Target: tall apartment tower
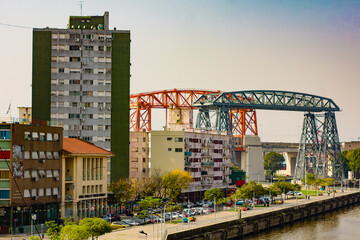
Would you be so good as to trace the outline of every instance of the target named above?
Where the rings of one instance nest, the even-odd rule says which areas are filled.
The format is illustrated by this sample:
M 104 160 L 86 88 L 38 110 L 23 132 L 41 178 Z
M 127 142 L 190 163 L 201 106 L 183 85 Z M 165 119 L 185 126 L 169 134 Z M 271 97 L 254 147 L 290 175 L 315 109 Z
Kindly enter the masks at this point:
M 113 152 L 115 156 L 111 160 L 111 181 L 128 176 L 129 170 L 129 126 L 130 62 L 130 30 L 109 30 L 109 13 L 105 12 L 104 16 L 70 16 L 68 29 L 57 29 L 51 28 L 33 29 L 33 68 L 32 91 L 32 107 L 33 121 L 55 121 L 62 122 L 64 130 L 64 137 L 75 138 L 81 138 Z M 110 181 L 110 174 L 107 179 Z

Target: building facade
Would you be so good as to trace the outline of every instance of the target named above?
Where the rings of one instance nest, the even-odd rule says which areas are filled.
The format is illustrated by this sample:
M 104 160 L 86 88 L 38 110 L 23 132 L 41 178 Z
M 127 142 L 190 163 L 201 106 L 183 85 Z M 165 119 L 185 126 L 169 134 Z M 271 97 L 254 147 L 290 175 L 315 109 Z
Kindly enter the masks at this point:
M 19 227 L 22 226 L 30 225 L 31 217 L 35 216 L 34 224 L 44 223 L 46 221 L 59 219 L 59 210 L 61 199 L 61 174 L 62 170 L 61 161 L 62 137 L 62 127 L 57 127 L 17 124 L 8 124 L 4 123 L 0 125 L 0 144 L 1 148 L 0 159 L 0 205 L 0 225 L 3 233 L 10 232 L 19 232 Z
M 64 170 L 62 178 L 63 180 L 62 185 L 64 190 L 62 193 L 62 204 L 61 211 L 62 217 L 72 217 L 76 219 L 79 219 L 87 217 L 100 217 L 107 214 L 107 158 L 113 155 L 111 152 L 107 151 L 81 139 L 69 138 L 63 138 L 63 151 L 62 166 Z
M 112 180 L 116 180 L 122 177 L 128 177 L 129 169 L 129 151 L 128 147 L 129 137 L 129 122 L 130 36 L 130 31 L 115 30 L 109 30 L 109 13 L 105 12 L 104 16 L 71 16 L 67 29 L 46 28 L 33 30 L 33 59 L 32 104 L 33 120 L 58 121 L 63 123 L 64 137 L 81 138 L 113 152 L 115 156 L 111 159 Z M 110 181 L 110 174 L 107 179 Z
M 193 179 L 188 189 L 184 192 L 184 196 L 191 200 L 195 200 L 200 199 L 205 191 L 214 188 L 224 189 L 229 188 L 232 163 L 231 164 L 230 137 L 226 135 L 215 134 L 199 132 L 169 131 L 151 131 L 150 162 L 151 166 L 150 173 L 158 169 L 163 173 L 176 169 L 184 170 L 190 172 Z
M 129 152 L 130 156 L 129 169 L 129 177 L 130 179 L 135 178 L 139 179 L 149 177 L 149 144 L 150 142 L 149 137 L 149 133 L 147 132 L 130 132 L 130 148 Z

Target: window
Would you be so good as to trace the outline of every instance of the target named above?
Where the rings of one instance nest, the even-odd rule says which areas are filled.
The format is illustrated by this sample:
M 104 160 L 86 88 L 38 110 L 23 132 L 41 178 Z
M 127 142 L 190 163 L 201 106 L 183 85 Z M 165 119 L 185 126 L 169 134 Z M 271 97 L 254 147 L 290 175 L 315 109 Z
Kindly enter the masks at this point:
M 52 135 L 52 133 L 47 133 L 47 136 L 46 137 L 48 141 L 52 141 L 53 140 Z
M 38 152 L 34 151 L 32 153 L 32 159 L 39 159 L 38 154 Z
M 106 49 L 106 51 L 111 51 L 111 46 L 107 46 Z
M 175 148 L 175 152 L 182 152 L 184 150 L 181 148 Z
M 104 46 L 99 46 L 98 49 L 98 51 L 104 51 Z
M 46 177 L 51 178 L 53 177 L 52 172 L 52 170 L 46 170 Z
M 131 150 L 131 152 L 138 152 L 138 148 L 136 147 L 132 147 Z
M 44 188 L 40 188 L 38 192 L 39 197 L 43 197 L 44 195 Z
M 39 170 L 39 175 L 42 179 L 43 178 L 46 176 L 45 170 Z
M 146 158 L 143 158 L 143 162 L 146 162 Z
M 104 130 L 104 126 L 102 125 L 98 125 L 98 130 L 100 131 Z
M 93 91 L 83 91 L 82 94 L 84 96 L 93 96 Z
M 72 102 L 71 105 L 71 107 L 78 107 L 78 103 L 76 102 Z
M 37 178 L 38 176 L 37 170 L 32 170 L 31 175 L 32 178 Z
M 69 84 L 80 84 L 80 80 L 71 80 L 70 79 Z
M 40 151 L 39 154 L 39 158 L 41 159 L 45 159 L 46 158 L 45 153 L 46 152 Z
M 94 46 L 85 46 L 84 49 L 87 50 L 94 50 Z
M 68 49 L 72 50 L 76 50 L 74 51 L 80 50 L 80 46 L 70 46 L 71 47 Z
M 167 141 L 171 141 L 173 139 L 171 137 L 167 137 Z
M 59 134 L 55 133 L 54 134 L 54 141 L 59 141 Z
M 31 194 L 32 197 L 37 197 L 37 189 L 32 189 Z
M 53 176 L 55 177 L 59 177 L 59 170 L 53 170 Z
M 93 58 L 91 57 L 83 57 L 82 60 L 82 62 L 87 63 L 89 62 L 93 62 Z
M 24 154 L 24 159 L 30 159 L 30 152 L 29 151 L 25 151 Z
M 69 119 L 78 118 L 76 119 L 80 118 L 80 114 L 71 114 L 70 112 L 69 117 Z
M 32 135 L 32 139 L 36 141 L 39 140 L 39 137 L 37 132 L 33 132 Z
M 103 191 L 103 186 L 101 185 L 99 186 L 100 188 L 99 192 L 102 193 Z
M 168 151 L 172 151 L 172 148 L 168 148 Z
M 94 72 L 93 69 L 89 68 L 85 68 L 84 70 L 83 68 L 84 73 L 93 73 Z
M 27 140 L 31 140 L 31 133 L 29 132 L 24 132 L 24 139 Z
M 183 142 L 183 138 L 177 137 L 175 138 L 175 142 Z
M 59 158 L 59 152 L 53 152 L 53 156 L 55 160 L 58 160 Z
M 70 57 L 70 62 L 80 62 L 80 57 Z
M 87 186 L 87 193 L 90 193 L 90 186 Z
M 69 91 L 69 96 L 80 96 L 80 92 L 78 91 Z
M 30 178 L 30 171 L 29 170 L 25 170 L 24 173 L 24 178 Z
M 58 195 L 59 193 L 59 189 L 56 187 L 54 187 L 53 190 L 53 195 Z
M 93 80 L 83 80 L 83 84 L 86 85 L 93 85 Z
M 51 196 L 51 188 L 46 188 L 46 196 Z
M 91 193 L 94 193 L 94 185 L 92 185 L 91 188 Z
M 138 162 L 138 159 L 136 158 L 131 158 L 131 162 Z
M 82 194 L 85 194 L 86 192 L 86 187 L 84 185 L 82 188 Z
M 46 152 L 46 158 L 49 160 L 53 159 L 52 152 Z
M 131 170 L 131 172 L 138 172 L 138 168 L 136 168 L 132 167 Z
M 59 68 L 58 71 L 58 73 L 64 73 L 64 68 Z
M 29 189 L 25 189 L 24 192 L 24 198 L 29 198 L 30 196 L 30 190 Z
M 44 141 L 47 139 L 45 137 L 45 133 L 40 133 L 40 141 Z

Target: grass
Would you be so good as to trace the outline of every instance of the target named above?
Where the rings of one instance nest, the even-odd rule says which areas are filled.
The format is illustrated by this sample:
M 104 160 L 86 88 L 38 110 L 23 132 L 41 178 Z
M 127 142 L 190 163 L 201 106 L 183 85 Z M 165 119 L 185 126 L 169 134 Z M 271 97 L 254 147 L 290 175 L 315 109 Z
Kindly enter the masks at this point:
M 309 194 L 311 196 L 317 196 L 317 193 L 321 194 L 325 194 L 328 192 L 324 191 L 318 190 L 320 191 L 314 190 L 301 190 L 300 193 L 301 191 L 303 195 Z
M 169 222 L 167 223 L 174 224 L 181 223 L 184 221 L 182 219 L 178 219 L 176 220 L 171 221 L 173 222 Z

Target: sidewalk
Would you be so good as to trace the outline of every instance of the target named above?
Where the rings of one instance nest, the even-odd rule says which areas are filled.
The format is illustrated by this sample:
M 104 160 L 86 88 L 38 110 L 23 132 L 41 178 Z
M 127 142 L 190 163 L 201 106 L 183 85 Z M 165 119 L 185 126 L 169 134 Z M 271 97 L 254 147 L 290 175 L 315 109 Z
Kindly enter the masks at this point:
M 140 234 L 139 231 L 143 231 L 148 234 L 147 237 L 148 240 L 154 240 L 152 239 L 161 240 L 161 232 L 165 232 L 163 228 L 164 224 L 158 224 L 152 224 L 130 227 L 131 228 L 117 230 L 107 234 L 101 236 L 97 239 L 104 240 L 145 240 L 146 238 L 144 234 Z M 181 231 L 191 228 L 201 227 L 202 226 L 211 225 L 216 223 L 238 219 L 238 214 L 233 211 L 222 211 L 216 213 L 216 217 L 214 213 L 206 215 L 200 215 L 196 216 L 196 222 L 186 223 L 179 223 L 175 224 L 167 223 L 165 225 L 166 230 L 170 233 Z M 303 204 L 310 202 L 314 202 L 325 199 L 334 198 L 331 193 L 329 197 L 326 193 L 324 196 L 313 196 L 308 200 L 304 199 L 300 199 L 296 200 L 295 198 L 291 199 L 285 200 L 285 204 L 275 205 L 270 206 L 272 207 L 256 207 L 249 211 L 242 211 L 242 217 L 251 216 L 267 212 L 278 210 L 282 208 L 290 207 Z M 12 236 L 8 235 L 0 237 L 1 240 L 18 240 L 29 239 L 29 234 L 18 234 Z M 348 191 L 343 193 L 336 193 L 336 197 L 356 192 L 358 191 Z M 48 239 L 46 235 L 44 239 Z

